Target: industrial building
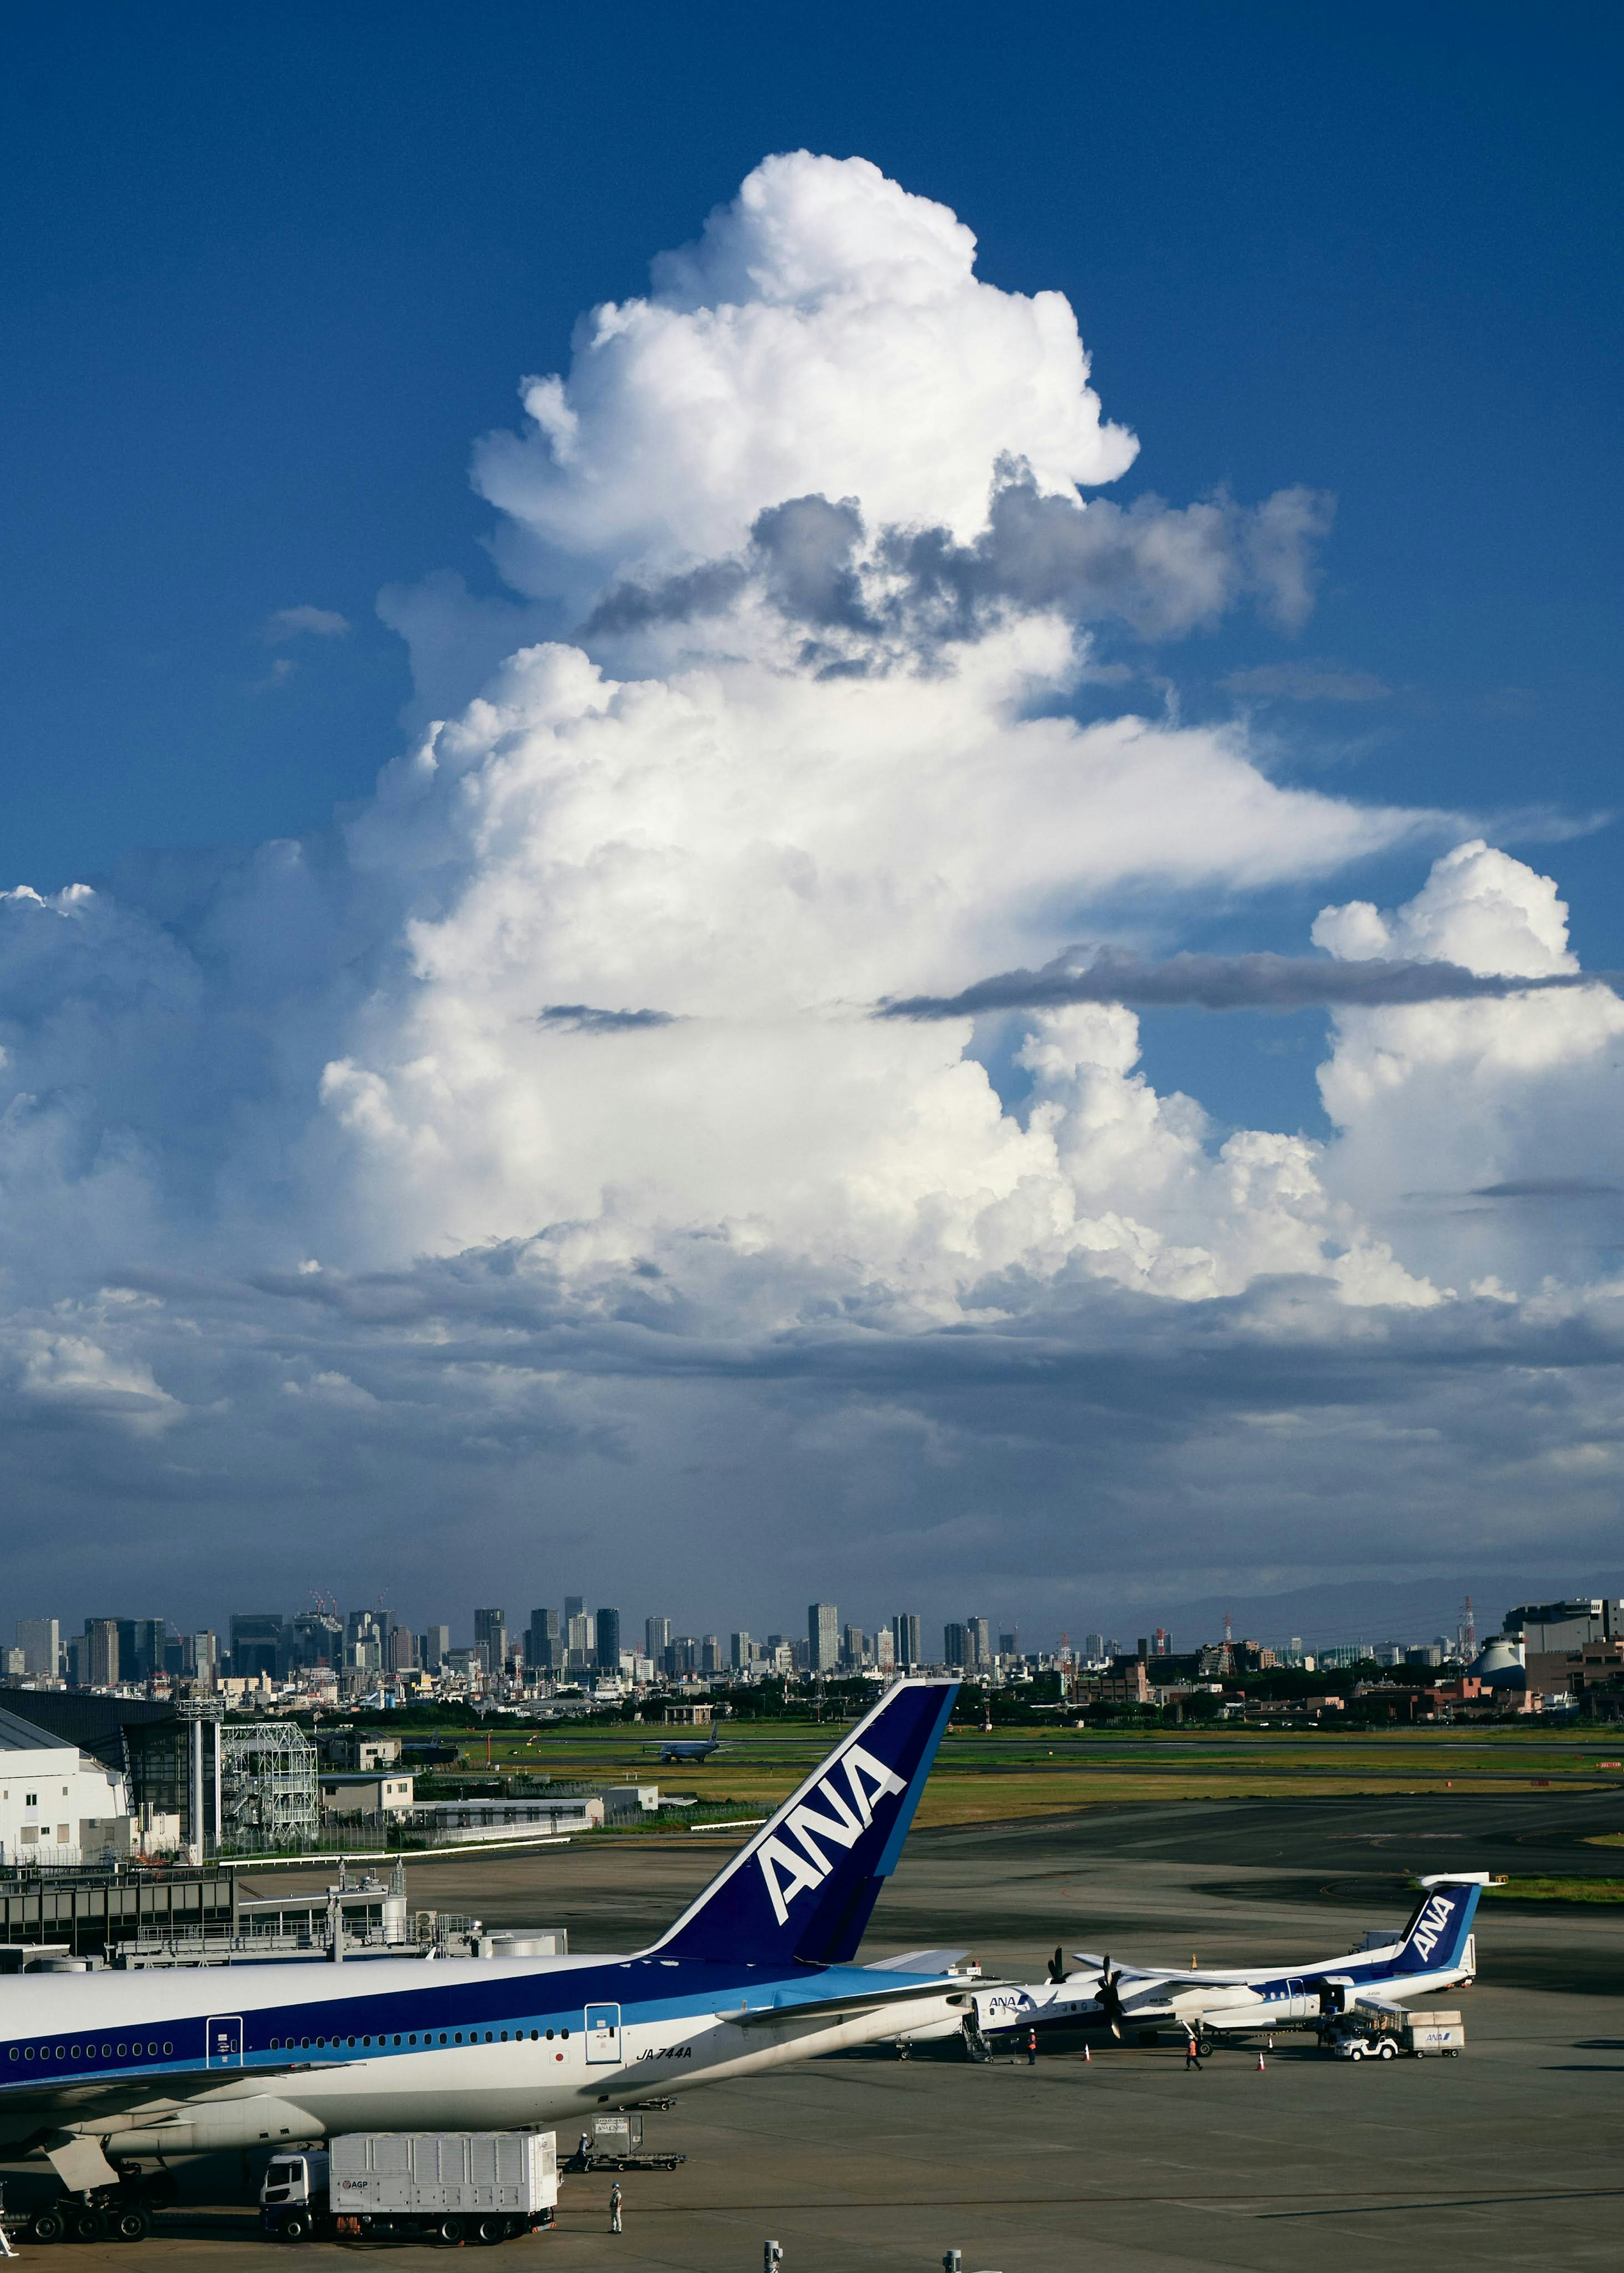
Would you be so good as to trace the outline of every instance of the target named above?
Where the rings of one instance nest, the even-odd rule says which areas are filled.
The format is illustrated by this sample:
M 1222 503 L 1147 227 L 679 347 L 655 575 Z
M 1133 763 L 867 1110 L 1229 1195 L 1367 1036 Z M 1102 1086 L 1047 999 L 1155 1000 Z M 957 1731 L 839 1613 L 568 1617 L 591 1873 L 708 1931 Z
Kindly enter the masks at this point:
M 13 1866 L 70 1866 L 107 1849 L 115 1825 L 130 1818 L 125 1779 L 71 1742 L 8 1711 L 0 1710 L 0 1862 Z

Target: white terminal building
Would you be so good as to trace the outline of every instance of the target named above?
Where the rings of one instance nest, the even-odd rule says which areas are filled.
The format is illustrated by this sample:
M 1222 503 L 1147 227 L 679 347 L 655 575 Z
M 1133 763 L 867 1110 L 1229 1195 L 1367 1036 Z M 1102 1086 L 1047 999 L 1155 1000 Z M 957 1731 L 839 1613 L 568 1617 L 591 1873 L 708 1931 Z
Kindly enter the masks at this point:
M 118 1827 L 129 1821 L 124 1779 L 62 1739 L 0 1708 L 0 1864 L 71 1865 L 102 1854 L 117 1842 Z

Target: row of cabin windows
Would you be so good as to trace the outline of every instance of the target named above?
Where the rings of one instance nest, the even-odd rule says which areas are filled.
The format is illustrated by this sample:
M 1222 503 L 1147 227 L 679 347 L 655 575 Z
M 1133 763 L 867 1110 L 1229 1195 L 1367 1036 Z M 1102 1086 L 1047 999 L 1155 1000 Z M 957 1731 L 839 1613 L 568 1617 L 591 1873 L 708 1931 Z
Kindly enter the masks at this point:
M 419 2036 L 414 2032 L 404 2038 L 398 2033 L 391 2039 L 386 2035 L 355 2037 L 304 2037 L 299 2039 L 271 2037 L 268 2048 L 273 2051 L 279 2050 L 372 2047 L 375 2041 L 378 2047 L 402 2047 L 403 2041 L 409 2047 L 419 2044 Z M 449 2037 L 447 2032 L 440 2032 L 437 2043 L 462 2044 L 465 2040 L 464 2031 L 455 2031 Z M 529 2033 L 530 2041 L 554 2040 L 555 2029 L 549 2028 L 543 2031 L 533 2028 Z M 513 2032 L 502 2029 L 500 2032 L 500 2042 L 524 2041 L 523 2030 Z M 424 2032 L 421 2040 L 425 2045 L 432 2045 L 436 2040 L 431 2032 Z M 482 2040 L 487 2044 L 497 2040 L 497 2032 L 485 2030 Z M 466 2042 L 476 2043 L 480 2041 L 479 2032 L 466 2031 Z M 568 2040 L 570 2031 L 567 2027 L 556 2033 L 561 2039 Z
M 172 2043 L 146 2042 L 105 2044 L 99 2048 L 102 2059 L 172 2056 Z M 94 2059 L 97 2047 L 79 2045 L 41 2048 L 37 2055 L 41 2059 Z M 370 2034 L 362 2037 L 316 2037 L 313 2049 L 339 2048 L 372 2047 L 375 2038 Z M 37 2057 L 34 2048 L 11 2046 L 8 2056 L 11 2061 L 32 2061 Z M 295 2049 L 295 2039 L 272 2037 L 268 2048 L 274 2051 Z M 297 2049 L 312 2049 L 312 2038 L 300 2037 Z M 528 2033 L 531 2042 L 541 2041 L 544 2032 L 534 2028 Z M 392 2040 L 380 2033 L 375 2040 L 379 2048 L 387 2046 Z M 456 2031 L 450 2040 L 460 2045 L 465 2042 L 464 2031 Z M 466 2042 L 480 2042 L 478 2031 L 466 2031 Z M 420 2037 L 414 2032 L 404 2040 L 409 2045 L 417 2046 Z M 483 2040 L 487 2044 L 496 2040 L 495 2032 L 485 2030 Z M 425 2046 L 436 2041 L 432 2034 L 425 2032 L 421 2040 Z M 500 2042 L 511 2041 L 508 2029 L 500 2031 Z M 553 2041 L 556 2032 L 550 2027 L 545 2032 L 545 2040 Z M 392 2041 L 395 2048 L 402 2045 L 402 2036 L 396 2034 Z M 438 2040 L 440 2044 L 447 2044 L 447 2033 L 440 2032 Z M 570 2031 L 567 2028 L 556 2033 L 567 2041 Z M 516 2031 L 515 2039 L 523 2042 L 524 2031 Z
M 144 2044 L 140 2043 L 103 2043 L 99 2049 L 102 2059 L 148 2057 L 172 2056 L 173 2047 L 170 2042 L 148 2041 Z M 37 2055 L 40 2059 L 94 2059 L 98 2050 L 94 2044 L 65 2046 L 58 2044 L 53 2052 L 49 2047 L 41 2047 Z M 9 2054 L 11 2061 L 32 2061 L 37 2057 L 34 2048 L 11 2046 Z

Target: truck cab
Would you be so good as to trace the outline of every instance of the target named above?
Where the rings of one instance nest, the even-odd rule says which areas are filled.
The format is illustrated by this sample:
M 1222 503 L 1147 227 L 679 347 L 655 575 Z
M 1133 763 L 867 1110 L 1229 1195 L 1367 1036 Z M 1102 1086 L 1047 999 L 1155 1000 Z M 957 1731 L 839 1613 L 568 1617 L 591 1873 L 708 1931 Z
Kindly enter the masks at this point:
M 329 2155 L 322 2150 L 277 2153 L 269 2162 L 259 2191 L 262 2229 L 286 2240 L 303 2240 L 326 2223 L 329 2208 Z

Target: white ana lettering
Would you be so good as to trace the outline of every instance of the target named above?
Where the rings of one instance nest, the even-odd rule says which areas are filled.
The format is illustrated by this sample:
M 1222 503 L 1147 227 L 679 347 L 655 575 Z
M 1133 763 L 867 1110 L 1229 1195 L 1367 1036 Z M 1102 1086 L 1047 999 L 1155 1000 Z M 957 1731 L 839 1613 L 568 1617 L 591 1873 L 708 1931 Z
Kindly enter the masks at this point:
M 1430 1960 L 1434 1947 L 1450 1916 L 1450 1905 L 1443 1897 L 1436 1895 L 1417 1924 L 1412 1937 L 1415 1946 L 1424 1958 Z
M 819 1835 L 849 1849 L 861 1834 L 864 1826 L 825 1777 L 817 1788 L 835 1812 L 833 1817 L 819 1814 L 806 1802 L 795 1806 L 787 1820 L 786 1829 L 795 1837 L 822 1872 L 826 1874 L 831 1864 L 816 1841 Z
M 758 1860 L 778 1923 L 782 1925 L 787 1923 L 787 1904 L 802 1887 L 816 1887 L 826 1874 L 827 1867 L 817 1868 L 808 1859 L 788 1848 L 776 1835 L 767 1839 L 758 1851 Z M 782 1864 L 788 1874 L 787 1882 L 780 1882 L 777 1866 Z
M 900 1796 L 906 1789 L 905 1782 L 859 1744 L 852 1744 L 844 1757 L 847 1777 L 865 1822 L 870 1819 L 873 1801 L 884 1795 Z M 862 1781 L 866 1777 L 869 1782 L 869 1788 L 865 1794 Z

